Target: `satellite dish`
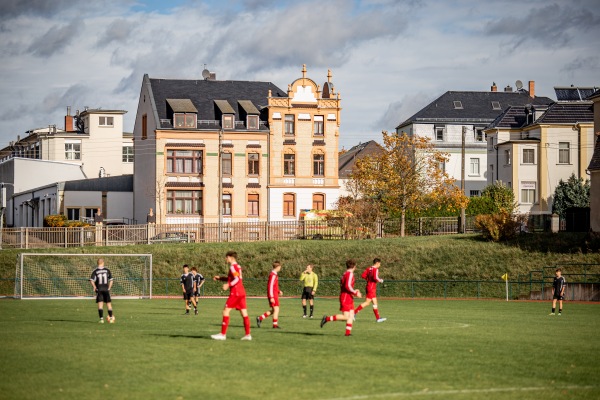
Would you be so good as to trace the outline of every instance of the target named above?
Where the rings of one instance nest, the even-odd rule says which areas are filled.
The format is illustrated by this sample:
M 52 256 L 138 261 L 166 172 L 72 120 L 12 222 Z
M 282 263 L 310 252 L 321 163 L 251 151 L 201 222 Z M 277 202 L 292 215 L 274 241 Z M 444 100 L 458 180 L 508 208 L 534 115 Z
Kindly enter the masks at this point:
M 515 83 L 517 90 L 521 90 L 523 88 L 523 84 L 522 81 L 518 80 Z
M 202 77 L 206 80 L 210 78 L 210 71 L 208 69 L 204 69 L 202 72 Z

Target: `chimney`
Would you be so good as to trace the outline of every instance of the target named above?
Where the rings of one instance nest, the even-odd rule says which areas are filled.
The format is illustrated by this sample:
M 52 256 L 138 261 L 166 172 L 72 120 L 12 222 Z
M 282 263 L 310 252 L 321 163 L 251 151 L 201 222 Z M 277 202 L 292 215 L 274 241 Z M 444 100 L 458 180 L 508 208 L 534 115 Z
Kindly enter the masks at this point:
M 491 87 L 491 92 L 497 92 L 497 87 L 495 82 L 494 81 Z
M 73 117 L 69 114 L 71 114 L 71 108 L 69 105 L 67 108 L 67 113 L 65 117 L 65 131 L 69 132 L 73 132 L 74 131 L 73 122 Z
M 209 80 L 214 81 L 216 80 L 216 73 L 214 72 L 210 72 Z
M 529 96 L 533 98 L 535 97 L 535 81 L 529 81 Z
M 513 90 L 511 86 L 509 85 L 508 85 L 504 88 L 504 92 L 512 92 Z

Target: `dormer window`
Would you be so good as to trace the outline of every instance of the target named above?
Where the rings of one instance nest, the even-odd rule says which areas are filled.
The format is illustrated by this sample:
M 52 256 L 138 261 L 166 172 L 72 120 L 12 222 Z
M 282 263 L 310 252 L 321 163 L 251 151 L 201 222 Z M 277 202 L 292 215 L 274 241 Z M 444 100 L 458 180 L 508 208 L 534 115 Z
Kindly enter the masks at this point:
M 454 109 L 463 109 L 463 106 L 461 101 L 453 101 Z
M 100 116 L 99 119 L 99 126 L 105 126 L 110 127 L 114 126 L 114 117 L 110 116 Z
M 228 114 L 224 114 L 222 117 L 222 125 L 223 129 L 234 129 L 234 115 Z
M 259 128 L 259 119 L 258 115 L 248 115 L 247 118 L 247 129 L 250 130 L 258 130 Z
M 175 128 L 184 129 L 193 129 L 197 127 L 196 119 L 197 115 L 194 113 L 174 113 L 173 124 Z

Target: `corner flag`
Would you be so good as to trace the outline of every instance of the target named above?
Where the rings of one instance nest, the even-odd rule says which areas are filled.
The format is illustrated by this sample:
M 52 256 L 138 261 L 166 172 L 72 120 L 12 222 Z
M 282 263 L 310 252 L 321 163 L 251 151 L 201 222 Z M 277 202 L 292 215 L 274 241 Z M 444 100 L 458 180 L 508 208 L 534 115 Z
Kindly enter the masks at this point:
M 508 280 L 508 275 L 506 272 L 501 278 L 506 281 Z

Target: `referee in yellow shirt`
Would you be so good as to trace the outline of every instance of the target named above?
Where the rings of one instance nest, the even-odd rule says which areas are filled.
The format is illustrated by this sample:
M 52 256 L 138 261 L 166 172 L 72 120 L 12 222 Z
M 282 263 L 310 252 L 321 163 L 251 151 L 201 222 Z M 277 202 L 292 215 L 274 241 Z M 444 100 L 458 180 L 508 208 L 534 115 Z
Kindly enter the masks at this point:
M 318 286 L 318 278 L 317 274 L 313 272 L 313 265 L 309 264 L 306 269 L 301 275 L 299 280 L 303 283 L 302 301 L 303 311 L 303 318 L 307 318 L 307 312 L 306 301 L 309 300 L 310 306 L 310 318 L 313 318 L 314 304 L 314 296 L 317 290 Z

